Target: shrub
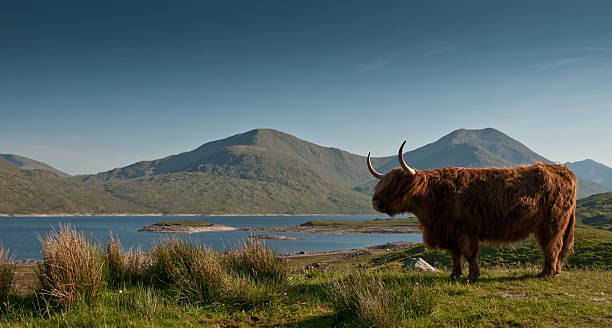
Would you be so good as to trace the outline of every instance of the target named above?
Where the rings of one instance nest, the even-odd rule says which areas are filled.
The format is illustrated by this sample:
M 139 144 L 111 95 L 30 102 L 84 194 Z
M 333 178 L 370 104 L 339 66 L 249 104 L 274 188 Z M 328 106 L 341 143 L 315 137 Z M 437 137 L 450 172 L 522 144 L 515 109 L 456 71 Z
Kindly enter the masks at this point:
M 379 277 L 369 275 L 363 271 L 354 271 L 341 279 L 335 278 L 328 289 L 332 306 L 340 318 L 354 320 L 357 324 L 370 327 L 397 327 L 402 325 L 402 321 L 431 314 L 436 306 L 436 301 L 434 296 L 430 291 L 423 288 L 412 286 L 405 287 L 393 281 L 386 283 Z
M 52 230 L 45 238 L 39 237 L 42 245 L 43 255 L 43 261 L 39 266 L 37 272 L 42 295 L 50 298 L 51 302 L 61 307 L 70 308 L 76 301 L 83 300 L 89 303 L 98 297 L 103 286 L 102 276 L 104 263 L 104 259 L 98 247 L 86 240 L 82 232 L 78 232 L 69 225 L 60 225 L 58 230 Z
M 258 282 L 249 276 L 244 276 L 237 274 L 229 275 L 230 279 L 230 286 L 226 297 L 226 301 L 237 307 L 244 309 L 248 309 L 265 304 L 269 304 L 274 300 L 278 300 L 285 291 L 286 289 L 286 285 L 273 282 Z
M 249 276 L 259 282 L 269 282 L 284 283 L 287 278 L 288 271 L 286 263 L 278 258 L 275 253 L 266 245 L 260 241 L 249 238 L 242 241 L 238 249 L 231 251 L 226 254 L 226 262 L 230 270 L 240 275 L 244 275 Z
M 111 232 L 107 245 L 106 252 L 106 277 L 109 284 L 115 287 L 123 286 L 129 284 L 145 281 L 148 270 L 151 264 L 150 258 L 139 249 L 134 250 L 131 248 L 126 252 L 122 247 L 119 238 L 114 236 Z
M 152 261 L 152 272 L 154 279 L 170 286 L 175 293 L 179 301 L 199 303 L 209 303 L 227 298 L 231 289 L 230 278 L 221 265 L 219 254 L 198 244 L 194 244 L 179 238 L 173 238 L 163 240 L 155 246 L 151 253 Z
M 14 275 L 15 266 L 10 255 L 9 257 L 9 251 L 3 248 L 0 243 L 0 309 L 2 309 L 6 303 L 8 299 L 8 294 L 9 294 Z

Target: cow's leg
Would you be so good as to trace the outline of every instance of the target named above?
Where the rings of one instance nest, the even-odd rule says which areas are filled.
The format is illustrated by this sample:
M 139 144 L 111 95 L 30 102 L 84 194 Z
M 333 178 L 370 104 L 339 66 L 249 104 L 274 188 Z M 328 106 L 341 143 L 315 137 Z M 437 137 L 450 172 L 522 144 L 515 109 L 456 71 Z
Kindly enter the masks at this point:
M 480 276 L 480 272 L 478 262 L 479 243 L 477 239 L 473 239 L 464 245 L 462 252 L 466 258 L 469 264 L 469 272 L 468 279 L 475 280 Z
M 539 229 L 535 234 L 536 240 L 543 252 L 544 258 L 544 266 L 542 272 L 538 275 L 541 277 L 552 277 L 558 273 L 557 270 L 559 267 L 557 264 L 559 260 L 559 255 L 563 246 L 562 239 L 562 233 L 554 230 L 560 230 L 550 226 L 546 226 Z
M 461 277 L 462 273 L 462 255 L 459 249 L 450 249 L 449 252 L 452 258 L 453 262 L 453 270 L 450 276 L 452 278 L 456 278 Z

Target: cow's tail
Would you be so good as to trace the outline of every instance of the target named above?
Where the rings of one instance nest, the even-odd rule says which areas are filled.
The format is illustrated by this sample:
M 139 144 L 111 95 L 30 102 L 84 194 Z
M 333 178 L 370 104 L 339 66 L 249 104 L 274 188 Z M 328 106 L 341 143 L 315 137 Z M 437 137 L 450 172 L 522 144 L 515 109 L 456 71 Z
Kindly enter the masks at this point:
M 574 236 L 575 214 L 575 206 L 571 213 L 568 224 L 564 233 L 563 240 L 563 246 L 559 256 L 560 263 L 565 263 L 568 257 L 574 253 Z

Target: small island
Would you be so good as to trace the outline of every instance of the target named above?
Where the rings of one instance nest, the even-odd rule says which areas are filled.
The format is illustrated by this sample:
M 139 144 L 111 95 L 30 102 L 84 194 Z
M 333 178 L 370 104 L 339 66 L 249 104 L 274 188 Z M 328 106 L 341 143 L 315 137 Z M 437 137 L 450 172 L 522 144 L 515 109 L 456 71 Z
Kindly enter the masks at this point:
M 209 222 L 205 222 L 192 220 L 181 220 L 177 221 L 164 221 L 158 222 L 154 224 L 146 226 L 137 231 L 154 232 L 185 233 L 213 232 L 214 231 L 229 231 L 240 230 L 239 228 L 215 224 Z
M 262 228 L 257 230 L 280 232 L 303 232 L 323 234 L 349 234 L 372 233 L 394 234 L 407 233 L 420 233 L 419 224 L 417 218 L 391 218 L 387 219 L 376 219 L 364 221 L 338 220 L 311 220 L 298 226 L 294 226 L 270 228 Z
M 259 239 L 281 240 L 295 240 L 302 239 L 301 237 L 289 236 L 278 235 L 260 234 L 255 234 L 253 235 L 249 235 L 248 238 Z

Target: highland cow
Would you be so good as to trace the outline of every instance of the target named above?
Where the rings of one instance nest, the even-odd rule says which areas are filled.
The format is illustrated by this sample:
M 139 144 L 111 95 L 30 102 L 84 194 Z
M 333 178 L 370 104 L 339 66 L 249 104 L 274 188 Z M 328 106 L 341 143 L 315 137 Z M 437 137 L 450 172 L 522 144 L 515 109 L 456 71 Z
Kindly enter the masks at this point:
M 408 166 L 403 159 L 403 143 L 399 151 L 400 168 L 396 168 L 383 175 L 375 171 L 368 153 L 368 167 L 371 173 L 380 180 L 375 188 L 372 203 L 374 209 L 392 216 L 403 213 L 412 213 L 418 218 L 423 234 L 423 240 L 428 247 L 448 250 L 454 263 L 451 277 L 459 277 L 462 273 L 462 258 L 469 262 L 469 279 L 477 279 L 480 274 L 477 258 L 480 243 L 498 246 L 514 243 L 524 239 L 533 233 L 536 241 L 544 255 L 544 266 L 540 276 L 551 277 L 560 273 L 564 262 L 573 252 L 577 178 L 566 166 L 538 163 L 534 165 L 509 168 L 469 168 L 451 167 L 432 170 L 416 170 Z

